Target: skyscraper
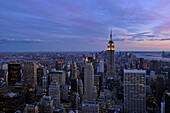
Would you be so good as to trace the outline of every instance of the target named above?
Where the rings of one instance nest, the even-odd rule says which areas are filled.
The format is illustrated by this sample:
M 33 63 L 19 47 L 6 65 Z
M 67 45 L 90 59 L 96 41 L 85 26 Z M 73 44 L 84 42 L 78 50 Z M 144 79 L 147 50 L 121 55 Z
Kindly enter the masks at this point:
M 84 96 L 85 100 L 93 100 L 93 93 L 94 79 L 94 71 L 93 66 L 91 62 L 87 62 L 85 66 L 84 75 Z
M 164 75 L 160 74 L 159 74 L 156 79 L 156 98 L 159 104 L 160 105 L 162 98 L 164 94 L 165 86 L 165 80 Z
M 71 65 L 71 78 L 77 78 L 77 66 L 75 62 Z
M 19 63 L 9 63 L 8 66 L 8 85 L 15 85 L 16 83 L 21 81 L 21 67 Z
M 112 30 L 110 36 L 110 41 L 108 42 L 107 51 L 107 68 L 106 77 L 112 77 L 116 78 L 115 67 L 115 51 L 114 42 L 112 40 Z
M 124 70 L 124 112 L 127 113 L 145 113 L 146 111 L 146 71 L 142 70 Z
M 59 106 L 60 102 L 60 91 L 59 87 L 58 82 L 54 81 L 52 81 L 50 86 L 49 87 L 49 97 L 50 95 L 53 101 L 53 106 L 56 106 L 54 107 Z
M 41 66 L 37 68 L 37 85 L 42 86 L 42 80 L 43 82 L 42 77 L 46 75 L 45 68 L 42 66 Z
M 24 64 L 24 83 L 26 87 L 32 88 L 36 86 L 37 84 L 37 70 L 36 63 L 32 63 L 29 62 L 25 63 Z

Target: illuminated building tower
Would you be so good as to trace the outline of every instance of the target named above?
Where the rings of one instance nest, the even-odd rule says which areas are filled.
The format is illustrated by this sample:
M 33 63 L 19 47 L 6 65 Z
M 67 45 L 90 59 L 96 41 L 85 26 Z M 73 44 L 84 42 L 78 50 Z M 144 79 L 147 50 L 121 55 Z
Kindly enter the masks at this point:
M 56 70 L 62 70 L 62 62 L 60 61 L 56 61 Z
M 142 70 L 124 70 L 124 112 L 127 113 L 145 113 L 146 111 L 146 71 Z
M 37 70 L 36 63 L 32 63 L 26 62 L 28 63 L 24 63 L 24 85 L 29 88 L 35 88 L 33 87 L 37 86 Z
M 49 96 L 43 96 L 42 100 L 41 101 L 41 113 L 53 113 L 53 101 L 51 97 Z
M 43 90 L 42 93 L 43 91 L 43 95 L 48 95 L 48 91 L 49 85 L 50 85 L 52 80 L 51 81 L 51 76 L 43 76 L 43 88 L 42 86 Z
M 93 66 L 91 62 L 87 62 L 85 66 L 84 75 L 84 96 L 85 100 L 93 100 L 93 93 L 94 79 L 94 71 Z
M 107 68 L 106 77 L 112 77 L 116 78 L 115 67 L 115 51 L 114 42 L 112 40 L 112 30 L 110 36 L 110 41 L 108 42 L 107 51 Z
M 77 66 L 75 62 L 71 65 L 71 78 L 77 78 Z
M 15 85 L 16 83 L 21 81 L 21 67 L 19 63 L 9 63 L 8 66 L 8 85 Z
M 56 81 L 52 81 L 50 86 L 49 87 L 49 97 L 50 95 L 53 101 L 53 106 L 56 106 L 54 107 L 59 106 L 60 102 L 60 91 L 58 83 Z

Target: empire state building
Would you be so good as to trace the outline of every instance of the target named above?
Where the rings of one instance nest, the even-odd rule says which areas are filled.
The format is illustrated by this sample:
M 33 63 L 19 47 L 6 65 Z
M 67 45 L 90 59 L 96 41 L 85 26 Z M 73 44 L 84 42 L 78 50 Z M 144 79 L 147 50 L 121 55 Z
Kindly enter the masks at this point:
M 115 49 L 114 42 L 112 40 L 112 32 L 111 30 L 110 37 L 110 41 L 108 42 L 107 51 L 107 68 L 106 77 L 111 77 L 116 78 L 115 67 Z

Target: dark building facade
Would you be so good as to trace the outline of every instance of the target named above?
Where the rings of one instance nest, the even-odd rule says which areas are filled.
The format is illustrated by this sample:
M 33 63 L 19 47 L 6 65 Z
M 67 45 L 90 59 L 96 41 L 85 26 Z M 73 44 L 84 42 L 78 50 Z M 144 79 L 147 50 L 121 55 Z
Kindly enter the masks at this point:
M 62 62 L 60 61 L 56 61 L 56 70 L 62 70 Z
M 78 90 L 78 79 L 73 79 L 72 77 L 71 82 L 71 90 L 72 92 L 76 92 L 77 94 Z
M 21 81 L 21 67 L 19 63 L 9 63 L 8 66 L 8 85 L 15 85 L 16 83 Z

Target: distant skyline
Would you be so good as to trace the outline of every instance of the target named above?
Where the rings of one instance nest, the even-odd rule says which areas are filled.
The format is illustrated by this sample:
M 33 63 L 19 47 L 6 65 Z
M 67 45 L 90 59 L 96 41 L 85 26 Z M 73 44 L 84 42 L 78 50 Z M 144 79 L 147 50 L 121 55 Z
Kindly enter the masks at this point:
M 170 0 L 102 0 L 74 0 L 74 2 L 71 0 L 2 0 L 0 3 L 0 52 L 19 52 L 62 51 L 97 51 L 106 50 L 111 28 L 113 31 L 113 39 L 115 43 L 115 47 L 116 51 L 170 51 Z

